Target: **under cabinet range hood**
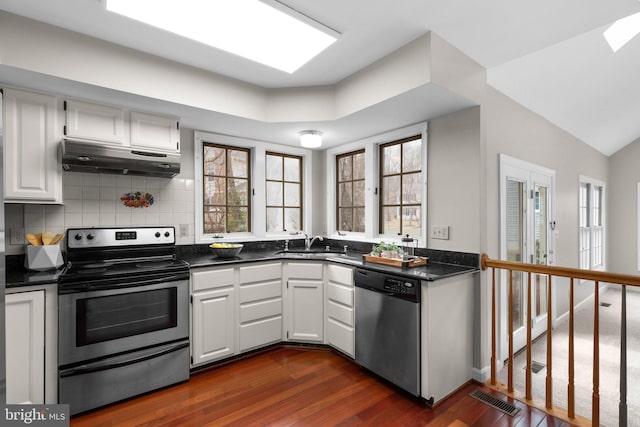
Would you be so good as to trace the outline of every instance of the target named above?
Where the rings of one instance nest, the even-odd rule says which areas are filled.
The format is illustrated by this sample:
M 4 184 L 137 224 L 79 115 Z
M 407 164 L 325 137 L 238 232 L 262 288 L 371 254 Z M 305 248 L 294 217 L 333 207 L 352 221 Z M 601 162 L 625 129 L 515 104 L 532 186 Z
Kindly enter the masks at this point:
M 121 147 L 69 139 L 61 140 L 62 161 L 63 169 L 67 171 L 129 175 L 163 177 L 170 178 L 176 176 L 180 171 L 180 155 L 175 153 L 166 153 L 134 149 L 130 147 Z

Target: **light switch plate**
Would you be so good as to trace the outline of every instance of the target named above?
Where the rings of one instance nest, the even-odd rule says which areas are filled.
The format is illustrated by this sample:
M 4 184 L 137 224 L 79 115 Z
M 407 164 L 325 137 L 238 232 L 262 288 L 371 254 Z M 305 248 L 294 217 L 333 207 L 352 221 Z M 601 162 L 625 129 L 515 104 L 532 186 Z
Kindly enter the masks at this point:
M 431 228 L 431 239 L 449 240 L 449 226 L 437 225 L 433 225 Z

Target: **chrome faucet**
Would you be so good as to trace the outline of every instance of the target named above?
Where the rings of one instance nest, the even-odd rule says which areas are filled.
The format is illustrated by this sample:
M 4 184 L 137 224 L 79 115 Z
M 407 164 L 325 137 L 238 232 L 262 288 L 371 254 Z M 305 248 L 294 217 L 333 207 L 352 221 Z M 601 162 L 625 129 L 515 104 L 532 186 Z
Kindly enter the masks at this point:
M 306 251 L 310 251 L 311 247 L 316 240 L 323 241 L 323 237 L 318 235 L 310 239 L 309 240 L 308 235 L 305 240 L 305 245 Z

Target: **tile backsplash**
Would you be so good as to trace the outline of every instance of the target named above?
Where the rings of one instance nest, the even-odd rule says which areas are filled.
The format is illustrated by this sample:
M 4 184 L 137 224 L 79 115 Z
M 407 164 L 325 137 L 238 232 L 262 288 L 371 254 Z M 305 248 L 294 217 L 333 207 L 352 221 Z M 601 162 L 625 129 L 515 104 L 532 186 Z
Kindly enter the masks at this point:
M 194 219 L 195 205 L 194 180 L 181 178 L 163 178 L 68 172 L 63 173 L 63 189 L 64 205 L 24 205 L 24 225 L 25 233 L 40 233 L 44 231 L 50 231 L 54 233 L 63 233 L 67 228 L 84 227 L 175 226 L 178 244 L 194 244 Z M 150 193 L 153 197 L 153 202 L 147 207 L 137 207 L 125 206 L 121 198 L 124 194 L 139 192 L 143 195 Z M 180 225 L 186 225 L 188 232 L 186 236 L 180 236 Z M 8 218 L 8 222 L 17 223 L 15 219 Z M 7 247 L 8 252 L 17 252 Z

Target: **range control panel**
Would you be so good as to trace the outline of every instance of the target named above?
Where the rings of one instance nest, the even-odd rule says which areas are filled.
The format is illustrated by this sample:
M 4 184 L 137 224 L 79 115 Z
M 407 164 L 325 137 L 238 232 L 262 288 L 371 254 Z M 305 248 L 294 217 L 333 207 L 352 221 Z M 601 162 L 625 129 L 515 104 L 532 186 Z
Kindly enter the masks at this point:
M 83 248 L 120 247 L 126 246 L 149 245 L 160 245 L 175 244 L 175 227 L 135 227 L 133 228 L 103 228 L 67 229 L 67 246 L 72 249 Z

